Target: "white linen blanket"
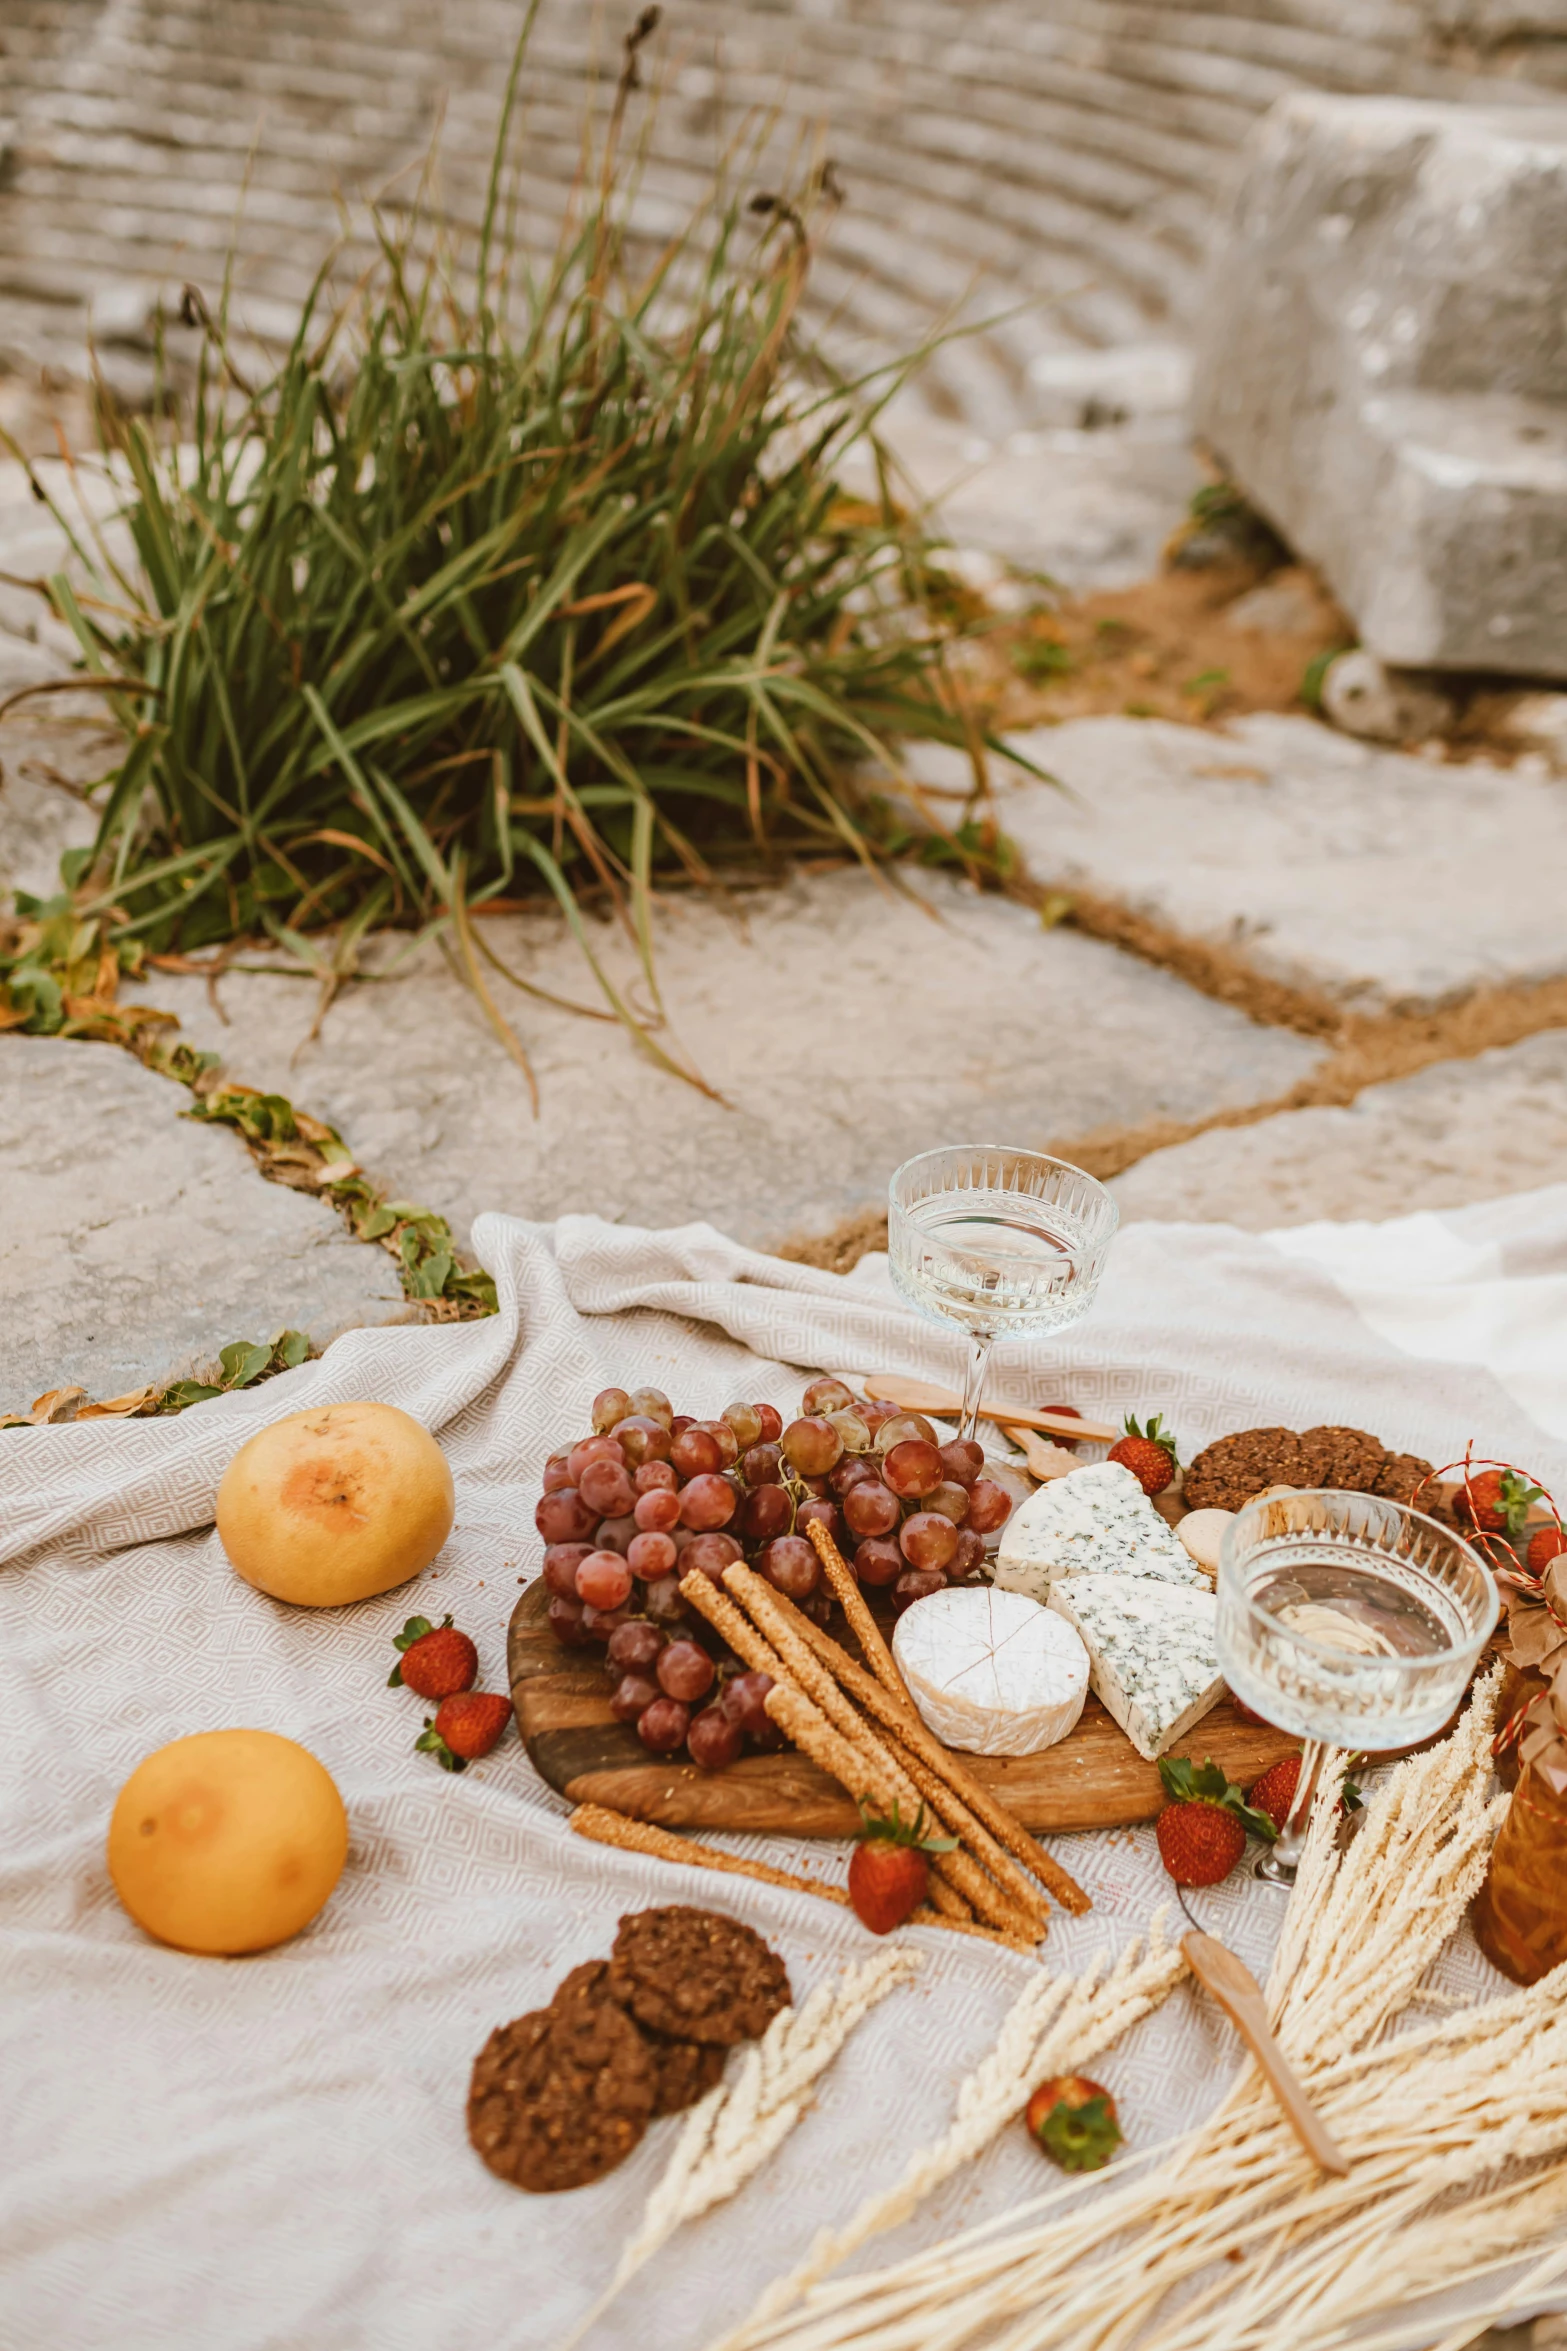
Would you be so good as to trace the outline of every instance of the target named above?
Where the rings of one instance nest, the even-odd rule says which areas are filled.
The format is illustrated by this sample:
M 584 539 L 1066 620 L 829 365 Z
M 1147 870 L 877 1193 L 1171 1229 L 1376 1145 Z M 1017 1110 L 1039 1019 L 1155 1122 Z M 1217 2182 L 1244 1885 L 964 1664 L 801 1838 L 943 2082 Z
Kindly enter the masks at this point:
M 795 1406 L 802 1368 L 959 1376 L 960 1344 L 902 1309 L 877 1258 L 843 1278 L 756 1255 L 702 1224 L 655 1234 L 572 1217 L 549 1229 L 489 1215 L 474 1234 L 502 1311 L 482 1324 L 354 1332 L 291 1376 L 163 1421 L 32 1428 L 0 1436 L 0 1602 L 7 1701 L 0 1856 L 0 2344 L 88 2351 L 420 2351 L 456 2343 L 548 2351 L 600 2289 L 680 2126 L 658 2123 L 619 2173 L 575 2194 L 532 2199 L 490 2177 L 467 2146 L 463 2110 L 470 2061 L 494 2024 L 543 2002 L 570 1965 L 608 1951 L 620 1912 L 658 1900 L 695 1900 L 744 1915 L 784 1953 L 798 1995 L 868 1945 L 853 1917 L 804 1897 L 611 1852 L 573 1838 L 514 1736 L 460 1779 L 413 1751 L 424 1709 L 385 1681 L 404 1617 L 450 1609 L 479 1640 L 484 1684 L 504 1689 L 505 1621 L 539 1554 L 531 1520 L 545 1454 L 581 1430 L 598 1387 L 653 1382 L 704 1416 L 739 1396 Z M 998 1369 L 1005 1392 L 1103 1415 L 1161 1410 L 1190 1450 L 1231 1427 L 1349 1421 L 1441 1463 L 1473 1443 L 1567 1489 L 1567 1186 L 1448 1215 L 1256 1237 L 1223 1227 L 1134 1225 L 1118 1240 L 1096 1312 L 1061 1342 L 1008 1351 Z M 987 2047 L 1030 1962 L 922 1929 L 923 1976 L 876 2011 L 826 2076 L 816 2108 L 754 2182 L 667 2247 L 590 2338 L 596 2351 L 700 2351 L 810 2240 L 946 2125 L 956 2084 Z M 113 1794 L 143 1754 L 186 1732 L 231 1725 L 265 1726 L 303 1741 L 334 1773 L 353 1833 L 344 1879 L 314 1927 L 281 1950 L 233 1962 L 184 1956 L 147 1941 L 116 1905 L 103 1860 Z M 208 1523 L 219 1474 L 246 1434 L 307 1402 L 384 1397 L 438 1432 L 457 1478 L 457 1529 L 423 1583 L 320 1615 L 275 1605 L 232 1575 Z M 1206 2111 L 1240 2062 L 1234 2036 L 1208 2005 L 1184 1990 L 1101 2065 L 1135 2144 L 1147 2146 Z M 1097 1905 L 1088 1918 L 1054 1922 L 1046 1962 L 1067 1966 L 1140 1930 L 1168 1891 L 1147 1828 L 1058 1841 Z M 1040 2187 L 1041 2161 L 1017 2127 L 880 2250 L 894 2254 Z M 1205 1921 L 1262 1968 L 1277 1929 L 1276 1897 L 1238 1879 L 1201 1900 Z M 1448 1987 L 1473 1992 L 1496 1982 L 1466 1937 L 1445 1962 Z M 838 1874 L 840 1849 L 775 1844 L 772 1852 Z

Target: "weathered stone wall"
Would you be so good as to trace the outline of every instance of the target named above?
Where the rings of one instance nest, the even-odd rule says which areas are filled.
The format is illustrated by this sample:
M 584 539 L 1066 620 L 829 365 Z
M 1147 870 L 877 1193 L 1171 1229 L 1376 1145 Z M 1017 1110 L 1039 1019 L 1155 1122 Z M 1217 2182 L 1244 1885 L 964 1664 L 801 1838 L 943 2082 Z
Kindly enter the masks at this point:
M 1107 343 L 1184 323 L 1216 198 L 1245 130 L 1278 95 L 1303 87 L 1523 103 L 1567 86 L 1567 0 L 872 0 L 675 0 L 659 43 L 666 93 L 654 128 L 646 202 L 650 219 L 697 192 L 739 110 L 782 102 L 786 124 L 822 122 L 850 198 L 817 292 L 875 346 L 901 345 L 984 278 L 974 301 L 987 312 L 1025 295 L 1053 299 L 940 363 L 929 381 L 934 400 L 988 425 L 1027 415 L 1027 357 L 1062 336 Z M 443 180 L 455 208 L 473 213 L 519 8 L 509 0 L 0 0 L 0 357 L 13 365 L 79 365 L 90 305 L 101 342 L 133 347 L 142 329 L 141 287 L 218 277 L 244 180 L 242 295 L 258 323 L 288 315 L 336 224 L 335 190 L 362 196 L 417 163 L 444 108 Z M 576 168 L 596 12 L 583 0 L 545 0 L 528 68 L 523 194 L 541 226 Z M 596 38 L 611 53 L 632 7 L 612 7 Z

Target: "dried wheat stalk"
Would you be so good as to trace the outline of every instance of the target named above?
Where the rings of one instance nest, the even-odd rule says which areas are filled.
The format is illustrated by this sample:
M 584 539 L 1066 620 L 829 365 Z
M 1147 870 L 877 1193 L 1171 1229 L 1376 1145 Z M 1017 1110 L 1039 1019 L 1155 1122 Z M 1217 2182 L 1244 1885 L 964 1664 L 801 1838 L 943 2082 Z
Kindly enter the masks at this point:
M 715 2086 L 689 2114 L 664 2173 L 602 2294 L 559 2349 L 570 2351 L 630 2280 L 680 2227 L 736 2194 L 792 2131 L 810 2105 L 813 2086 L 858 2023 L 876 2004 L 919 1972 L 920 1956 L 905 1945 L 884 1948 L 832 1981 L 817 1986 L 800 2009 L 786 2008 L 773 2019 L 761 2041 L 747 2049 L 730 2079 Z

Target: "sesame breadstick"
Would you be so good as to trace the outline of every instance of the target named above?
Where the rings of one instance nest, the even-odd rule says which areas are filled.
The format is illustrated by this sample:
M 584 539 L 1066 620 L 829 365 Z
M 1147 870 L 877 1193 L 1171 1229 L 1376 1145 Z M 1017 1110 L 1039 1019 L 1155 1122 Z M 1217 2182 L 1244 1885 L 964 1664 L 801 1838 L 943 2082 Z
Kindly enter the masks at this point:
M 891 1652 L 864 1599 L 859 1586 L 827 1528 L 817 1519 L 811 1520 L 807 1530 L 831 1586 L 877 1680 L 907 1707 L 912 1702 Z
M 752 1669 L 769 1674 L 776 1681 L 785 1677 L 784 1662 L 731 1599 L 724 1595 L 705 1573 L 692 1569 L 680 1580 L 679 1589 L 682 1597 L 715 1628 L 733 1651 Z

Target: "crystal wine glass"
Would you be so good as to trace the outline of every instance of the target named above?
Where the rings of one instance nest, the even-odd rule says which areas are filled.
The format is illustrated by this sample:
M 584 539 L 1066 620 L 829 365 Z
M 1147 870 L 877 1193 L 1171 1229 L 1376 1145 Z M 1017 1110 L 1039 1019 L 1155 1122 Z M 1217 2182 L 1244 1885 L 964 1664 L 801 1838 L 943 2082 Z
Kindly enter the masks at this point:
M 1438 1732 L 1456 1711 L 1499 1610 L 1492 1573 L 1469 1544 L 1448 1528 L 1408 1506 L 1357 1491 L 1306 1490 L 1255 1499 L 1225 1529 L 1217 1581 L 1218 1662 L 1235 1697 L 1266 1721 L 1303 1739 L 1299 1780 L 1283 1831 L 1256 1866 L 1257 1877 L 1285 1887 L 1293 1885 L 1324 1754 L 1329 1745 L 1369 1752 L 1412 1746 Z
M 1078 1320 L 1092 1304 L 1119 1219 L 1119 1208 L 1104 1187 L 1080 1169 L 1044 1154 L 995 1146 L 956 1146 L 924 1152 L 901 1165 L 889 1185 L 889 1261 L 894 1284 L 926 1319 L 959 1326 L 975 1342 L 963 1400 L 960 1435 L 971 1438 L 980 1413 L 986 1366 L 996 1340 L 1058 1330 Z

